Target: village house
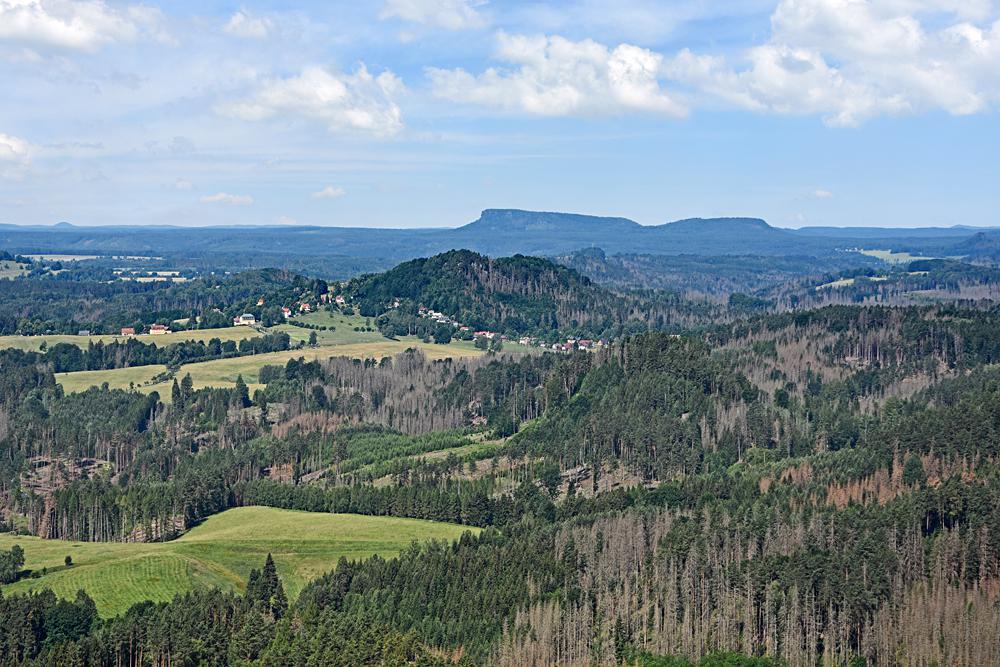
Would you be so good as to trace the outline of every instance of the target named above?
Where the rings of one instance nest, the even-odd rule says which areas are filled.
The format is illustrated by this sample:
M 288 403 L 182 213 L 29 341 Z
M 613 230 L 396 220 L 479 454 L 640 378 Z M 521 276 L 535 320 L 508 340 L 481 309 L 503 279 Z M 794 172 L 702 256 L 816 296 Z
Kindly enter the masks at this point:
M 300 312 L 305 312 L 307 313 L 312 311 L 312 307 L 309 303 L 305 302 L 301 302 L 303 303 L 300 303 L 299 308 Z
M 123 336 L 134 336 L 136 333 L 134 327 L 122 327 L 119 333 Z
M 260 298 L 259 298 L 257 302 L 257 306 L 263 306 L 265 302 L 264 298 L 262 297 Z
M 78 333 L 79 336 L 90 336 L 91 334 L 90 330 L 79 330 Z
M 346 299 L 341 295 L 337 295 L 334 300 L 335 300 L 335 303 L 339 306 L 344 306 L 346 303 Z
M 287 319 L 291 316 L 292 312 L 288 307 L 283 306 L 281 309 L 282 314 L 285 319 Z
M 250 313 L 245 313 L 241 315 L 234 318 L 233 323 L 234 326 L 252 326 L 256 324 L 256 319 L 254 315 Z
M 171 332 L 168 326 L 160 324 L 153 324 L 150 328 L 149 334 L 153 335 L 157 335 L 166 334 Z

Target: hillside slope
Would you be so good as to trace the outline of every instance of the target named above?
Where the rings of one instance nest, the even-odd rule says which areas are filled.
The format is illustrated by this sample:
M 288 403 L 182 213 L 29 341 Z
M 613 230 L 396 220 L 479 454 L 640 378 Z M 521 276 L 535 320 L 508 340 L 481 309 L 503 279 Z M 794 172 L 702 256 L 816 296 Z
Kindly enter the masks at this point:
M 572 270 L 544 259 L 519 255 L 495 259 L 467 250 L 455 250 L 431 257 L 406 262 L 384 273 L 366 276 L 351 282 L 348 288 L 360 306 L 362 315 L 375 316 L 394 309 L 396 318 L 416 315 L 420 306 L 438 311 L 472 328 L 523 334 L 531 332 L 576 329 L 582 327 L 599 330 L 621 322 L 624 316 L 613 294 L 595 285 Z M 399 308 L 391 308 L 397 299 L 401 302 Z
M 121 614 L 133 604 L 146 600 L 169 601 L 177 594 L 216 586 L 226 590 L 241 590 L 251 569 L 260 567 L 268 553 L 273 553 L 286 589 L 293 600 L 306 583 L 330 569 L 341 557 L 356 561 L 376 554 L 390 558 L 415 541 L 435 539 L 454 540 L 466 531 L 479 532 L 464 526 L 412 519 L 303 512 L 262 507 L 239 507 L 213 516 L 175 541 L 152 543 L 119 543 L 77 542 L 0 534 L 0 550 L 19 543 L 25 551 L 27 568 L 38 571 L 47 568 L 40 578 L 27 578 L 3 587 L 4 595 L 50 587 L 57 595 L 71 599 L 80 588 L 93 597 L 102 616 Z M 74 564 L 66 568 L 64 558 L 71 555 Z

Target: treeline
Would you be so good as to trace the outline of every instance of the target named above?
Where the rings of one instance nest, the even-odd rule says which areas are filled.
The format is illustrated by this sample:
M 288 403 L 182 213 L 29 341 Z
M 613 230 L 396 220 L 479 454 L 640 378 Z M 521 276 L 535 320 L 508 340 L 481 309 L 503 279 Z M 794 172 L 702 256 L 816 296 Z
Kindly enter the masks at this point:
M 345 611 L 339 601 L 324 595 L 312 608 L 301 603 L 289 608 L 270 554 L 261 570 L 253 570 L 245 595 L 208 591 L 187 593 L 168 603 L 140 603 L 122 616 L 103 622 L 97 617 L 94 602 L 82 591 L 73 601 L 57 599 L 50 591 L 0 598 L 0 658 L 5 664 L 92 667 L 206 664 L 267 666 L 322 665 L 350 667 L 365 664 L 429 667 L 478 664 L 472 655 L 458 651 L 444 653 L 432 646 L 419 630 L 399 631 L 398 624 L 382 621 L 383 614 Z M 778 667 L 778 663 L 770 658 L 745 656 L 734 653 L 718 653 L 701 658 L 696 667 Z M 683 658 L 640 653 L 628 662 L 649 667 L 695 667 L 695 663 Z M 345 560 L 338 569 L 338 583 L 352 589 L 365 591 L 347 565 Z M 473 634 L 487 624 L 466 622 L 454 636 Z M 514 569 L 501 583 L 508 583 L 515 574 L 528 574 L 521 568 Z M 490 562 L 486 552 L 471 565 Z M 531 561 L 521 556 L 517 564 Z M 378 566 L 388 564 L 376 558 Z
M 260 354 L 287 350 L 291 347 L 289 334 L 281 332 L 246 338 L 236 341 L 213 338 L 207 341 L 187 341 L 160 346 L 131 338 L 108 343 L 91 341 L 85 349 L 70 343 L 59 343 L 51 346 L 39 354 L 39 362 L 51 364 L 55 373 L 88 370 L 102 370 L 162 364 L 174 369 L 183 364 L 222 358 Z
M 229 275 L 206 275 L 183 283 L 124 281 L 102 276 L 77 275 L 72 271 L 51 276 L 30 277 L 7 281 L 0 302 L 0 335 L 74 334 L 84 329 L 96 334 L 115 334 L 123 327 L 146 329 L 153 324 L 164 324 L 177 328 L 179 320 L 188 320 L 188 327 L 205 329 L 230 326 L 234 317 L 243 313 L 253 313 L 266 327 L 283 322 L 281 306 L 291 306 L 300 301 L 314 302 L 330 290 L 325 281 L 307 278 L 282 270 L 262 269 Z
M 404 634 L 366 618 L 329 615 L 302 625 L 297 618 L 294 625 L 287 619 L 288 603 L 270 554 L 261 570 L 252 571 L 245 595 L 208 591 L 184 594 L 165 604 L 141 603 L 131 608 L 125 615 L 103 623 L 98 619 L 93 601 L 81 591 L 74 601 L 58 600 L 50 591 L 0 598 L 0 659 L 6 664 L 91 667 L 213 664 L 217 665 L 334 665 L 387 664 L 432 667 L 451 663 L 433 653 L 414 633 Z

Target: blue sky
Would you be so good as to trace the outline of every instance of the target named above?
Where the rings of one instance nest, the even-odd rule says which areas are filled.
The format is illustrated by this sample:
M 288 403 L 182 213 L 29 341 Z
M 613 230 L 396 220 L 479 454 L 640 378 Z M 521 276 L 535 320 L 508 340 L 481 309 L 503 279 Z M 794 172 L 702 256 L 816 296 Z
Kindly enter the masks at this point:
M 510 207 L 627 216 L 647 225 L 692 216 L 759 216 L 778 226 L 838 225 L 929 226 L 1000 224 L 996 180 L 1000 165 L 1000 7 L 990 0 L 645 0 L 534 2 L 459 0 L 385 0 L 311 3 L 251 2 L 115 2 L 96 0 L 0 0 L 0 222 L 28 224 L 306 224 L 391 227 L 454 226 L 473 220 L 484 207 Z

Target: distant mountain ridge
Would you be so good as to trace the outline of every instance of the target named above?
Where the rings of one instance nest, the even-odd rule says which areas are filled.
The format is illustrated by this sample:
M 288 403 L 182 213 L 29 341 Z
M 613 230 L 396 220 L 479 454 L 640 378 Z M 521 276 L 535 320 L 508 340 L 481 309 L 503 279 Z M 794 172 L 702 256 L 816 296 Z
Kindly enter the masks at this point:
M 467 249 L 493 257 L 513 255 L 557 256 L 596 246 L 611 254 L 680 255 L 737 255 L 823 257 L 843 256 L 854 248 L 893 249 L 934 256 L 975 254 L 977 245 L 993 246 L 992 230 L 965 228 L 914 230 L 864 228 L 854 234 L 848 229 L 792 230 L 773 227 L 762 219 L 749 217 L 692 218 L 656 225 L 642 225 L 626 218 L 514 209 L 485 209 L 477 220 L 457 228 L 403 229 L 325 227 L 318 226 L 173 228 L 169 227 L 82 227 L 62 224 L 46 228 L 0 225 L 0 248 L 14 253 L 115 254 L 153 255 L 233 269 L 276 266 L 293 268 L 332 277 L 348 277 L 358 270 L 382 270 L 401 261 L 438 254 L 453 249 Z
M 515 209 L 486 209 L 481 213 L 480 218 L 455 230 L 466 233 L 522 231 L 520 232 L 557 231 L 575 232 L 597 230 L 603 231 L 616 230 L 625 230 L 632 231 L 642 227 L 639 223 L 626 218 L 597 216 L 556 212 L 537 212 Z

